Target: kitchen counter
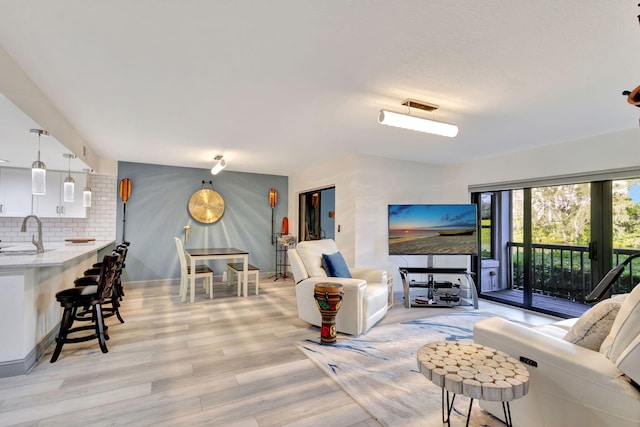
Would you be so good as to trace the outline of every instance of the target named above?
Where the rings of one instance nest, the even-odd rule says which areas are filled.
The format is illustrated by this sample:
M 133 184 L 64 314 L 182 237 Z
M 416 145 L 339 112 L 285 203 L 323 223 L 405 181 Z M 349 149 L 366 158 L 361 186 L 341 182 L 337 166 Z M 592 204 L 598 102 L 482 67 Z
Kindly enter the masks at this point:
M 94 241 L 87 243 L 49 242 L 44 243 L 45 252 L 40 254 L 23 255 L 21 254 L 13 254 L 11 252 L 27 250 L 35 250 L 35 246 L 30 243 L 7 243 L 2 245 L 0 256 L 0 271 L 10 268 L 13 269 L 19 268 L 40 267 L 60 266 L 65 263 L 97 251 L 114 244 L 114 240 L 108 241 Z
M 0 311 L 2 318 L 0 325 L 0 378 L 28 373 L 44 355 L 55 339 L 61 319 L 62 309 L 55 296 L 58 291 L 74 286 L 74 280 L 79 277 L 98 260 L 98 251 L 114 244 L 115 240 L 83 243 L 57 242 L 44 242 L 45 253 L 39 254 L 10 254 L 11 251 L 35 250 L 35 245 L 28 243 L 15 243 L 3 242 L 0 257 Z

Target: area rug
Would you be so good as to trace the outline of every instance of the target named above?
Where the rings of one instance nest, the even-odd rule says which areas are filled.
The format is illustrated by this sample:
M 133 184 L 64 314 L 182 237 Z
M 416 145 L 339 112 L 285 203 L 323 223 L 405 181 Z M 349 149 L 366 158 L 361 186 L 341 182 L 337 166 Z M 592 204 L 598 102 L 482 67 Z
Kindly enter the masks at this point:
M 436 386 L 423 376 L 418 369 L 416 355 L 419 348 L 426 343 L 446 340 L 473 341 L 473 324 L 480 320 L 494 316 L 485 312 L 450 312 L 446 315 L 441 315 L 389 325 L 375 327 L 366 334 L 356 338 L 340 335 L 336 344 L 330 345 L 320 344 L 320 340 L 308 340 L 296 343 L 299 349 L 377 420 L 383 425 L 392 427 L 429 426 L 442 426 L 441 409 L 441 388 Z M 503 423 L 478 407 L 474 400 L 470 426 L 503 426 Z M 460 395 L 456 397 L 451 419 L 452 425 L 464 425 L 469 404 L 469 399 Z

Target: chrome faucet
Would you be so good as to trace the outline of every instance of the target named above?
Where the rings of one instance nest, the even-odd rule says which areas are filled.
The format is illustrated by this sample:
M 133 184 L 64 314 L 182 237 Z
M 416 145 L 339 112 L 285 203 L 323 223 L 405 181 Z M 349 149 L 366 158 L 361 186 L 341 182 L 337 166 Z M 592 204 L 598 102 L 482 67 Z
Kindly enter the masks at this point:
M 32 243 L 37 247 L 37 253 L 43 253 L 44 251 L 43 243 L 42 238 L 42 224 L 40 219 L 35 215 L 29 215 L 24 218 L 21 229 L 21 232 L 26 232 L 27 228 L 26 226 L 29 218 L 34 218 L 37 223 L 38 227 L 38 239 L 36 242 L 35 236 L 32 235 Z

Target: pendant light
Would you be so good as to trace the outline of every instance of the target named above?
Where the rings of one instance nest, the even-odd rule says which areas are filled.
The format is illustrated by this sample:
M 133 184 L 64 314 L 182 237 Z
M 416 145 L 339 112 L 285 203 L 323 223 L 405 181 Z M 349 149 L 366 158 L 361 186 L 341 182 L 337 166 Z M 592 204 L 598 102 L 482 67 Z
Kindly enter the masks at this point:
M 74 202 L 74 194 L 75 180 L 71 177 L 70 172 L 70 159 L 78 157 L 74 154 L 70 154 L 66 153 L 62 155 L 68 159 L 69 168 L 68 171 L 68 175 L 65 179 L 63 185 L 63 202 Z
M 48 131 L 39 129 L 30 129 L 30 133 L 38 135 L 38 149 L 37 160 L 32 163 L 32 195 L 46 195 L 46 166 L 40 159 L 40 139 L 41 135 L 47 136 L 49 135 Z
M 90 178 L 92 170 L 93 169 L 83 169 L 84 173 L 85 171 L 87 175 L 86 181 L 86 185 L 83 190 L 83 207 L 91 207 L 92 199 L 92 191 L 90 185 Z

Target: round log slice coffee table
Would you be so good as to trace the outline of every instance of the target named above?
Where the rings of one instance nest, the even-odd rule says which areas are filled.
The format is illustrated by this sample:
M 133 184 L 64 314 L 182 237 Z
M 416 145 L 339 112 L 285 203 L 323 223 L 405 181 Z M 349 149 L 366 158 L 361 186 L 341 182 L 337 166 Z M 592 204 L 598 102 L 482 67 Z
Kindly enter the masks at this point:
M 468 426 L 474 399 L 502 402 L 506 426 L 512 426 L 512 422 L 509 402 L 527 394 L 529 385 L 529 373 L 525 366 L 516 359 L 503 352 L 475 343 L 450 341 L 430 343 L 423 346 L 417 351 L 417 358 L 418 368 L 423 375 L 433 383 L 442 388 L 442 421 L 450 426 L 450 416 L 456 395 L 461 394 L 470 398 L 466 424 Z M 450 401 L 450 393 L 454 394 Z

